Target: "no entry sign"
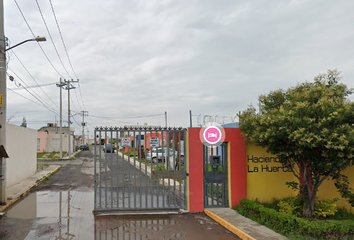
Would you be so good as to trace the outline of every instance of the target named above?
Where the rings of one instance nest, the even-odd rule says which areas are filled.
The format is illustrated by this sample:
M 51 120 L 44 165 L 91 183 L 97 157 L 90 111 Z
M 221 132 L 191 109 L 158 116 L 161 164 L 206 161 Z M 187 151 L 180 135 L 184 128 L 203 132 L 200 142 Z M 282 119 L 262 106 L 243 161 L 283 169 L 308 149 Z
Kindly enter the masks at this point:
M 121 142 L 121 146 L 124 147 L 131 147 L 131 138 L 127 137 L 123 137 L 125 138 L 122 138 Z

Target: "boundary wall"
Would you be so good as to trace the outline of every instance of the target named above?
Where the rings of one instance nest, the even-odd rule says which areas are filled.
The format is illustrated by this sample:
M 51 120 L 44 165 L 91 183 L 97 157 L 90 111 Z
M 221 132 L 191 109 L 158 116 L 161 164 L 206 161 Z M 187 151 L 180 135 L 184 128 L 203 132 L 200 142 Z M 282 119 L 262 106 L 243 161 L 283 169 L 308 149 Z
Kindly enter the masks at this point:
M 225 138 L 224 142 L 227 142 L 228 150 L 228 188 L 229 208 L 238 204 L 240 199 L 245 198 L 252 200 L 257 200 L 263 202 L 268 202 L 272 200 L 291 196 L 295 196 L 299 193 L 287 187 L 286 182 L 291 181 L 297 181 L 293 174 L 286 168 L 281 166 L 277 157 L 271 154 L 267 153 L 266 149 L 258 146 L 254 143 L 250 143 L 246 144 L 239 128 L 224 128 L 225 134 Z M 203 194 L 203 144 L 199 134 L 206 128 L 194 128 L 188 128 L 187 148 L 188 160 L 187 172 L 190 174 L 187 177 L 187 205 L 190 212 L 202 212 L 204 209 Z M 341 198 L 334 185 L 332 180 L 327 180 L 322 185 L 317 195 L 318 199 L 327 199 L 340 198 L 336 205 L 349 209 L 354 210 L 346 200 Z M 354 189 L 354 166 L 343 172 L 350 178 L 351 188 Z
M 37 145 L 37 130 L 16 126 L 11 124 L 7 124 L 6 131 L 6 150 L 8 154 L 9 158 L 6 159 L 6 181 L 7 188 L 31 176 L 36 173 L 37 169 L 37 157 L 36 153 Z

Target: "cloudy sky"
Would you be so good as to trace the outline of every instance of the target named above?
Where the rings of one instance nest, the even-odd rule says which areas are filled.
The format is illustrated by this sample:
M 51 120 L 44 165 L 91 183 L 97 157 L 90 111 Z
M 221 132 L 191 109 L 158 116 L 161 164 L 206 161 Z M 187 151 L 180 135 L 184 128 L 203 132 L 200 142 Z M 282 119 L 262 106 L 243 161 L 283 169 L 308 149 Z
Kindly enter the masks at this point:
M 165 125 L 164 111 L 168 112 L 168 126 L 189 126 L 189 109 L 193 115 L 193 126 L 200 124 L 207 115 L 225 122 L 237 121 L 236 114 L 251 104 L 256 105 L 258 96 L 280 88 L 289 88 L 299 82 L 310 81 L 318 74 L 336 68 L 342 73 L 344 83 L 353 88 L 354 81 L 354 0 L 335 1 L 331 0 L 274 0 L 270 1 L 228 0 L 146 0 L 4 0 L 4 17 L 5 33 L 10 46 L 35 36 L 45 36 L 48 41 L 39 43 L 33 42 L 26 43 L 7 52 L 7 74 L 14 77 L 14 81 L 7 80 L 7 119 L 10 124 L 20 125 L 24 116 L 30 128 L 38 129 L 50 122 L 59 123 L 59 89 L 55 84 L 61 79 L 79 79 L 79 83 L 72 83 L 76 88 L 70 91 L 73 127 L 76 127 L 76 134 L 80 134 L 82 117 L 79 113 L 84 110 L 89 112 L 86 121 L 91 135 L 95 126 L 117 126 L 141 124 Z M 63 89 L 63 125 L 67 125 L 67 91 Z

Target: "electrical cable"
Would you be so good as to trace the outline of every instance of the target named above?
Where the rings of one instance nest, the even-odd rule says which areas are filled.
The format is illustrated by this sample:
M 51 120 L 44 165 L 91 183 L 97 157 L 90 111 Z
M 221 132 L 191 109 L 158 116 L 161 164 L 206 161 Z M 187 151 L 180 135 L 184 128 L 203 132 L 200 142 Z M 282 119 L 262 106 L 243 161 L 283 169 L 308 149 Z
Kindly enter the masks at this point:
M 75 93 L 76 99 L 79 105 L 79 108 L 82 109 L 83 109 L 80 104 L 80 102 L 78 96 L 77 91 L 74 91 Z M 76 90 L 76 88 L 74 89 Z
M 50 83 L 38 85 L 27 86 L 27 89 L 31 88 L 35 88 L 40 87 L 54 85 L 58 83 L 56 82 L 52 83 Z M 16 88 L 10 88 L 12 89 L 8 88 L 8 89 L 14 91 L 18 90 L 22 90 L 23 88 L 24 87 L 20 86 Z
M 13 50 L 11 50 L 14 55 L 26 71 L 34 81 L 37 85 L 48 98 L 57 108 L 58 106 L 48 95 L 39 85 L 38 83 L 32 75 L 28 70 L 23 63 L 16 54 Z M 15 71 L 10 70 L 13 72 Z
M 72 99 L 70 99 L 72 104 L 73 105 L 75 110 L 78 111 L 79 111 L 74 102 Z
M 70 78 L 72 78 L 65 67 L 61 58 L 54 42 L 51 34 L 48 27 L 42 12 L 40 6 L 38 2 L 38 0 L 36 0 L 37 6 L 41 16 L 43 22 L 50 38 L 53 46 L 57 55 L 62 66 L 69 77 Z
M 14 1 L 18 8 L 25 22 L 32 34 L 34 38 L 36 37 L 30 26 L 21 9 L 19 5 L 16 0 L 14 0 Z M 42 51 L 48 61 L 52 67 L 57 73 L 60 77 L 64 78 L 54 66 L 52 62 L 51 62 L 49 58 L 42 47 L 39 43 L 38 41 L 37 43 L 38 45 Z
M 77 121 L 74 116 L 77 116 L 75 115 L 70 114 L 71 116 L 71 118 L 73 118 L 77 125 L 80 126 L 81 126 Z
M 78 78 L 74 69 L 66 47 L 62 33 L 60 28 L 59 25 L 55 12 L 53 5 L 51 0 L 49 0 L 53 14 L 58 30 L 64 47 L 64 49 L 66 53 L 66 55 L 68 59 L 68 61 L 74 74 L 77 79 L 78 79 Z
M 51 7 L 54 18 L 62 41 L 65 52 L 70 66 L 76 78 L 76 79 L 80 79 L 77 76 L 76 72 L 73 67 L 72 62 L 69 56 L 64 39 L 60 28 L 59 23 L 57 19 L 55 11 L 51 0 L 49 0 Z M 81 89 L 80 83 L 78 83 L 79 87 L 80 94 L 83 107 L 83 110 L 86 110 L 84 103 L 82 94 Z M 79 104 L 79 105 L 81 109 L 80 102 Z M 77 98 L 78 102 L 80 101 Z
M 15 76 L 17 76 L 17 78 L 24 84 L 22 85 L 21 83 L 17 83 L 17 82 L 15 79 L 14 82 L 17 87 L 23 87 L 21 88 L 27 91 L 28 91 L 27 86 L 28 86 L 26 82 L 21 78 L 10 68 L 8 70 L 12 71 Z M 37 96 L 37 98 L 41 99 L 43 101 L 45 100 L 39 95 L 38 94 L 38 93 L 32 90 L 33 93 L 30 94 L 33 95 L 33 94 Z M 53 108 L 52 108 L 53 110 L 55 109 Z
M 130 118 L 141 118 L 150 117 L 159 116 L 163 116 L 164 114 L 164 113 L 162 114 L 157 114 L 151 115 L 141 116 L 125 117 L 124 116 L 123 119 Z M 91 117 L 95 117 L 105 119 L 109 119 L 113 120 L 118 119 L 122 119 L 123 118 L 114 117 L 108 117 L 100 116 L 90 115 Z
M 54 111 L 56 110 L 52 109 L 51 109 L 47 106 L 36 96 L 32 93 L 25 87 L 23 86 L 26 91 L 40 102 L 42 106 L 43 106 L 48 110 L 51 112 L 52 112 L 58 116 L 60 115 Z M 13 72 L 17 77 L 19 79 L 23 82 L 26 83 L 14 72 Z M 12 71 L 11 68 L 10 70 Z
M 40 106 L 42 106 L 42 105 L 26 97 L 21 94 L 18 93 L 14 91 L 14 89 L 7 88 L 7 90 L 9 90 L 18 95 L 19 96 L 20 96 L 28 100 L 29 101 L 30 101 Z
M 78 83 L 79 89 L 82 103 L 83 105 L 83 109 L 86 110 L 86 109 L 83 98 L 81 90 L 81 86 L 79 81 Z

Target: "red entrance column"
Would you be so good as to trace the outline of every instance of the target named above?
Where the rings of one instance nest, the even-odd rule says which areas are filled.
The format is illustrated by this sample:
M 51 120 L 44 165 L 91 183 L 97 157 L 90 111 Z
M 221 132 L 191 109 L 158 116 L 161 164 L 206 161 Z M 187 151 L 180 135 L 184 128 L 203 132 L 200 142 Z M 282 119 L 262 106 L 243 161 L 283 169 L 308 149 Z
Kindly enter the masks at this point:
M 246 150 L 245 142 L 240 130 L 237 128 L 224 128 L 225 134 L 225 138 L 224 142 L 228 142 L 228 166 L 229 206 L 231 207 L 237 205 L 240 199 L 247 197 L 247 173 Z M 204 210 L 203 193 L 203 144 L 200 138 L 200 131 L 204 131 L 204 128 L 188 128 L 188 148 L 189 156 L 188 160 L 189 168 L 189 212 L 201 212 Z

